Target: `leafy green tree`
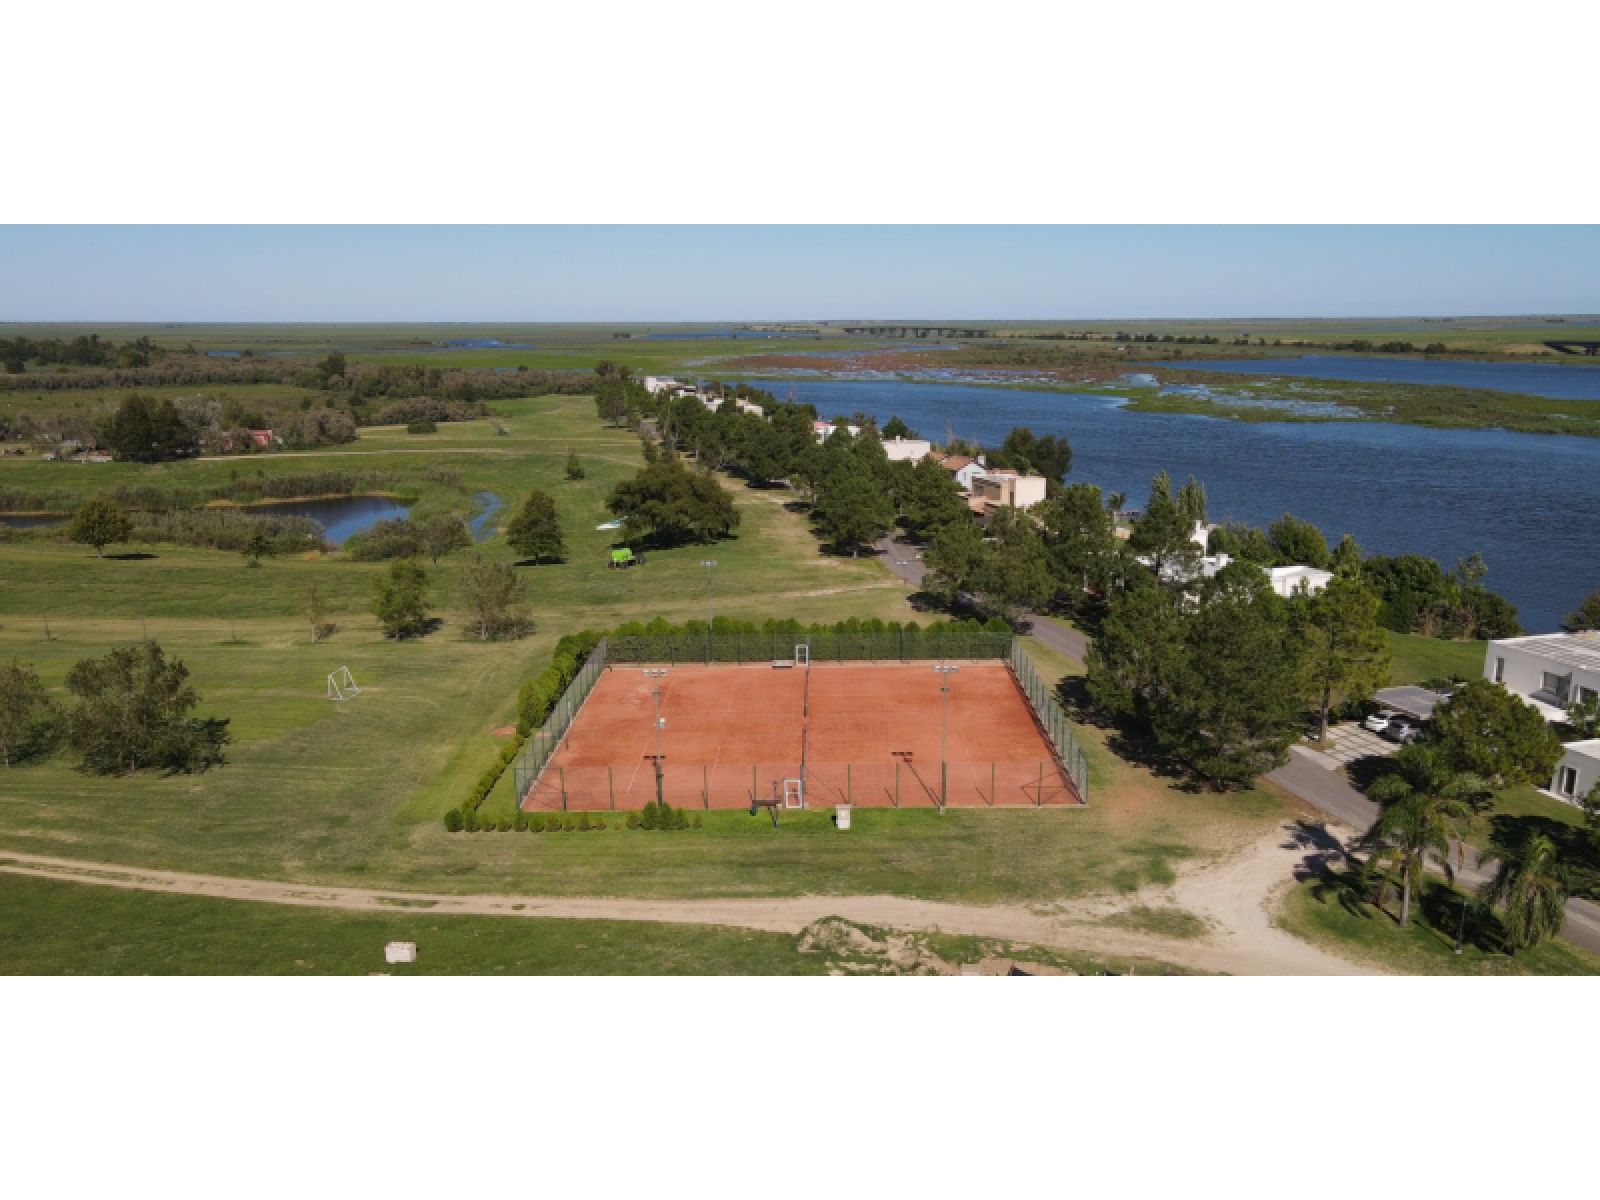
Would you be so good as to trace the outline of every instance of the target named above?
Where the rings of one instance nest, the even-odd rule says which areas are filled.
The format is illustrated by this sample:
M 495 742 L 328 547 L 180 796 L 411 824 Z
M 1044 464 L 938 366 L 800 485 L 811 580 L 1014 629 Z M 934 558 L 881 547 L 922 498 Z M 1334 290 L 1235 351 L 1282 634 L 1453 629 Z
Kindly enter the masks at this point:
M 180 659 L 168 660 L 158 643 L 149 639 L 137 646 L 116 648 L 102 658 L 81 660 L 70 670 L 65 683 L 78 702 L 66 717 L 68 742 L 82 755 L 84 768 L 99 774 L 156 767 L 179 771 L 201 771 L 224 762 L 223 748 L 230 739 L 226 720 L 190 718 L 200 699 L 189 681 L 189 671 Z
M 586 471 L 580 459 L 574 451 L 569 450 L 565 468 L 565 478 L 569 481 L 578 481 L 586 478 Z
M 1563 623 L 1563 628 L 1568 632 L 1577 632 L 1600 629 L 1600 588 L 1587 595 L 1573 613 L 1569 614 Z
M 1091 704 L 1104 716 L 1149 725 L 1155 713 L 1168 704 L 1172 680 L 1185 653 L 1190 618 L 1180 595 L 1158 586 L 1147 577 L 1134 575 L 1128 589 L 1113 596 L 1088 653 L 1086 687 Z
M 420 539 L 432 563 L 436 566 L 440 559 L 456 550 L 469 547 L 472 543 L 469 531 L 464 521 L 452 514 L 437 514 L 421 522 Z
M 559 560 L 565 555 L 565 542 L 554 500 L 545 492 L 535 489 L 530 491 L 520 508 L 505 529 L 507 542 L 516 553 L 537 563 L 545 559 Z
M 1187 653 L 1170 663 L 1167 703 L 1153 712 L 1152 728 L 1160 745 L 1216 790 L 1245 785 L 1288 760 L 1288 748 L 1296 738 L 1301 696 L 1300 660 L 1293 639 L 1286 602 L 1273 593 L 1263 573 L 1248 564 L 1233 563 L 1201 585 L 1198 610 L 1186 624 Z
M 1446 878 L 1455 878 L 1450 862 L 1451 851 L 1461 860 L 1461 843 L 1455 841 L 1456 823 L 1466 816 L 1470 799 L 1486 790 L 1481 780 L 1458 772 L 1437 747 L 1414 742 L 1395 755 L 1395 770 L 1373 783 L 1370 795 L 1384 807 L 1376 823 L 1366 835 L 1365 846 L 1374 853 L 1367 866 L 1382 873 L 1392 864 L 1400 875 L 1400 926 L 1411 926 L 1411 896 L 1431 858 L 1443 867 Z
M 1591 696 L 1573 704 L 1568 708 L 1564 723 L 1571 729 L 1577 740 L 1584 740 L 1600 737 L 1600 697 Z
M 261 523 L 254 523 L 247 534 L 241 550 L 249 567 L 255 568 L 260 566 L 262 558 L 276 555 L 278 547 L 271 534 Z
M 133 531 L 131 521 L 119 506 L 107 497 L 97 494 L 89 497 L 79 506 L 67 528 L 67 536 L 73 543 L 93 545 L 99 557 L 103 557 L 103 549 L 106 545 L 125 541 Z
M 390 562 L 387 572 L 375 582 L 374 610 L 387 637 L 398 639 L 419 637 L 427 632 L 430 609 L 427 599 L 428 571 L 414 559 L 398 559 Z
M 470 615 L 470 623 L 484 641 L 525 634 L 533 626 L 528 614 L 526 583 L 510 564 L 492 562 L 475 552 L 462 569 L 459 586 L 462 603 Z
M 941 527 L 956 521 L 972 522 L 972 516 L 953 479 L 933 458 L 926 458 L 914 463 L 899 463 L 893 464 L 902 483 L 898 490 L 901 520 L 908 534 L 915 540 L 925 540 Z
M 1387 638 L 1377 619 L 1379 598 L 1355 577 L 1337 574 L 1321 592 L 1305 599 L 1305 623 L 1306 677 L 1310 698 L 1318 706 L 1320 738 L 1326 740 L 1332 703 L 1366 699 L 1387 681 L 1390 663 Z
M 1352 535 L 1345 534 L 1335 548 L 1330 557 L 1328 568 L 1336 574 L 1352 576 L 1360 573 L 1363 559 L 1361 548 Z
M 631 530 L 649 534 L 665 545 L 711 542 L 730 535 L 739 523 L 739 514 L 726 490 L 712 476 L 689 471 L 677 460 L 659 460 L 644 467 L 634 478 L 618 484 L 607 501 L 609 511 L 627 521 Z
M 1070 444 L 1066 438 L 1055 435 L 1036 436 L 1027 426 L 1012 428 L 998 450 L 992 451 L 989 456 L 990 466 L 1035 472 L 1045 477 L 1051 486 L 1056 485 L 1070 471 L 1072 452 Z
M 1106 595 L 1115 569 L 1119 544 L 1115 534 L 1115 519 L 1102 501 L 1100 488 L 1089 484 L 1072 484 L 1035 510 L 1042 523 L 1044 542 L 1050 556 L 1052 570 L 1074 607 L 1081 606 L 1089 594 Z
M 1176 496 L 1176 502 L 1180 511 L 1192 528 L 1195 523 L 1204 524 L 1207 520 L 1207 498 L 1204 486 L 1191 474 Z
M 1329 552 L 1323 535 L 1316 526 L 1285 513 L 1269 527 L 1267 532 L 1279 565 L 1306 565 L 1317 568 L 1325 568 L 1329 560 Z
M 1497 785 L 1541 784 L 1548 780 L 1562 752 L 1562 744 L 1537 710 L 1500 685 L 1481 679 L 1466 683 L 1436 709 L 1427 736 L 1447 756 L 1457 770 L 1476 775 Z
M 48 745 L 53 738 L 57 712 L 55 706 L 37 673 L 30 665 L 12 659 L 8 665 L 0 669 L 0 759 L 7 768 Z
M 923 556 L 926 573 L 923 584 L 929 591 L 940 598 L 947 607 L 956 607 L 964 595 L 976 591 L 984 564 L 985 546 L 982 533 L 975 521 L 954 521 L 938 529 Z
M 304 613 L 308 620 L 310 627 L 312 645 L 317 644 L 332 632 L 333 627 L 326 623 L 327 610 L 325 601 L 318 583 L 314 581 L 308 585 L 304 603 Z
M 863 545 L 869 545 L 888 531 L 894 520 L 893 505 L 887 493 L 864 474 L 850 473 L 833 482 L 819 498 L 815 513 L 819 529 L 841 551 L 847 550 L 855 557 Z
M 102 426 L 101 436 L 116 458 L 123 461 L 152 463 L 193 456 L 199 452 L 199 437 L 183 419 L 171 399 L 164 397 L 158 399 L 135 393 L 124 398 L 118 409 Z
M 1573 889 L 1572 871 L 1561 860 L 1556 843 L 1545 834 L 1535 833 L 1515 848 L 1498 847 L 1480 860 L 1481 864 L 1497 863 L 1496 874 L 1480 888 L 1480 897 L 1485 903 L 1502 909 L 1502 921 L 1507 949 L 1512 953 L 1531 948 L 1547 938 L 1558 935 L 1565 920 L 1565 905 Z
M 344 378 L 347 366 L 345 357 L 342 352 L 334 351 L 317 363 L 317 371 L 325 384 L 335 378 Z
M 882 436 L 886 439 L 910 439 L 915 438 L 916 434 L 898 415 L 892 415 L 882 428 Z
M 996 513 L 992 520 L 977 583 L 983 606 L 990 613 L 1013 625 L 1028 611 L 1043 608 L 1053 597 L 1056 587 L 1048 553 L 1038 528 L 1029 515 L 1007 507 Z

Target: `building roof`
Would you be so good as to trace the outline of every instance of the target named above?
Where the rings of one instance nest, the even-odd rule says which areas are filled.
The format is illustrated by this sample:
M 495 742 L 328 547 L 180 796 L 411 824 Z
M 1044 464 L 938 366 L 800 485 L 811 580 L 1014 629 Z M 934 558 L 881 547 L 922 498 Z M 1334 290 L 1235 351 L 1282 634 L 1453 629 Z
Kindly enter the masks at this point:
M 949 455 L 940 460 L 940 465 L 949 471 L 954 472 L 961 470 L 977 462 L 973 457 L 961 455 Z
M 1417 686 L 1400 686 L 1380 689 L 1373 694 L 1376 701 L 1384 706 L 1420 719 L 1430 719 L 1435 709 L 1446 698 L 1438 693 Z
M 1600 737 L 1599 738 L 1567 743 L 1563 747 L 1564 755 L 1576 755 L 1600 762 Z
M 1600 631 L 1586 631 L 1578 633 L 1551 634 L 1494 640 L 1491 645 L 1510 647 L 1557 664 L 1587 670 L 1600 671 Z

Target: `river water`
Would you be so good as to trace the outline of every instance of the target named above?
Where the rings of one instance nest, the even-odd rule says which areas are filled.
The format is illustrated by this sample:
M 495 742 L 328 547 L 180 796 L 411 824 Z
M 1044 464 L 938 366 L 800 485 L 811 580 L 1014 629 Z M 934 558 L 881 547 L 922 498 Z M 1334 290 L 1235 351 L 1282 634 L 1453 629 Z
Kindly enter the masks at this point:
M 1600 366 L 1551 363 L 1501 363 L 1356 356 L 1310 355 L 1299 357 L 1245 360 L 1217 360 L 1152 364 L 1188 370 L 1364 382 L 1382 382 L 1489 389 L 1552 398 L 1600 401 Z
M 1207 486 L 1212 521 L 1236 519 L 1262 527 L 1287 510 L 1320 526 L 1331 542 L 1350 531 L 1369 554 L 1419 553 L 1437 559 L 1447 568 L 1476 549 L 1490 566 L 1486 583 L 1517 605 L 1522 623 L 1531 632 L 1552 632 L 1587 593 L 1600 586 L 1600 439 L 1473 430 L 1443 430 L 1379 423 L 1247 423 L 1196 415 L 1128 412 L 1112 397 L 883 380 L 857 381 L 788 379 L 753 382 L 815 405 L 824 419 L 863 411 L 882 422 L 895 413 L 926 437 L 942 441 L 948 432 L 996 446 L 1014 425 L 1066 436 L 1074 449 L 1069 479 L 1127 493 L 1131 506 L 1143 506 L 1152 475 L 1163 468 L 1180 484 L 1191 472 Z

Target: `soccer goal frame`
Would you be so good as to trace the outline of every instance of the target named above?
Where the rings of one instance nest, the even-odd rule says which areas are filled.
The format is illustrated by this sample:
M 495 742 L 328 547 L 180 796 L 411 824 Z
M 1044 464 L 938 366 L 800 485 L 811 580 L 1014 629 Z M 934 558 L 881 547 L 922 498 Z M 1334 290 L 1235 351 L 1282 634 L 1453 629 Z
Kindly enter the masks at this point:
M 347 665 L 341 667 L 327 675 L 327 699 L 335 701 L 343 701 L 360 694 L 361 689 L 356 683 Z

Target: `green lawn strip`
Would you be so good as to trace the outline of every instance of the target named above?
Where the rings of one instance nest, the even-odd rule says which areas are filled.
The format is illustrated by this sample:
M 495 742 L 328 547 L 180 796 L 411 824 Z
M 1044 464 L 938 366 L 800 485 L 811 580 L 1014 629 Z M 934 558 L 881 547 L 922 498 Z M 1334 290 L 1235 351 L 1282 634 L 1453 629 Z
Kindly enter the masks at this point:
M 828 959 L 820 953 L 801 953 L 795 936 L 737 929 L 620 921 L 429 915 L 425 910 L 386 913 L 345 912 L 83 885 L 0 874 L 0 974 L 343 975 L 389 972 L 398 975 L 528 974 L 541 975 L 796 975 L 825 973 Z M 388 941 L 413 941 L 419 946 L 415 964 L 385 964 L 383 949 Z
M 1480 946 L 1472 938 L 1471 915 L 1468 919 L 1468 936 L 1462 955 L 1455 955 L 1454 947 L 1464 894 L 1435 879 L 1429 879 L 1413 906 L 1413 927 L 1403 930 L 1391 914 L 1365 902 L 1348 906 L 1336 888 L 1330 888 L 1315 879 L 1295 885 L 1288 894 L 1278 923 L 1289 932 L 1333 951 L 1409 974 L 1555 975 L 1600 974 L 1600 959 L 1558 938 L 1513 956 Z
M 1482 641 L 1459 641 L 1386 631 L 1392 662 L 1390 676 L 1390 685 L 1415 684 L 1427 680 L 1448 678 L 1458 676 L 1470 679 L 1482 677 L 1486 644 Z

